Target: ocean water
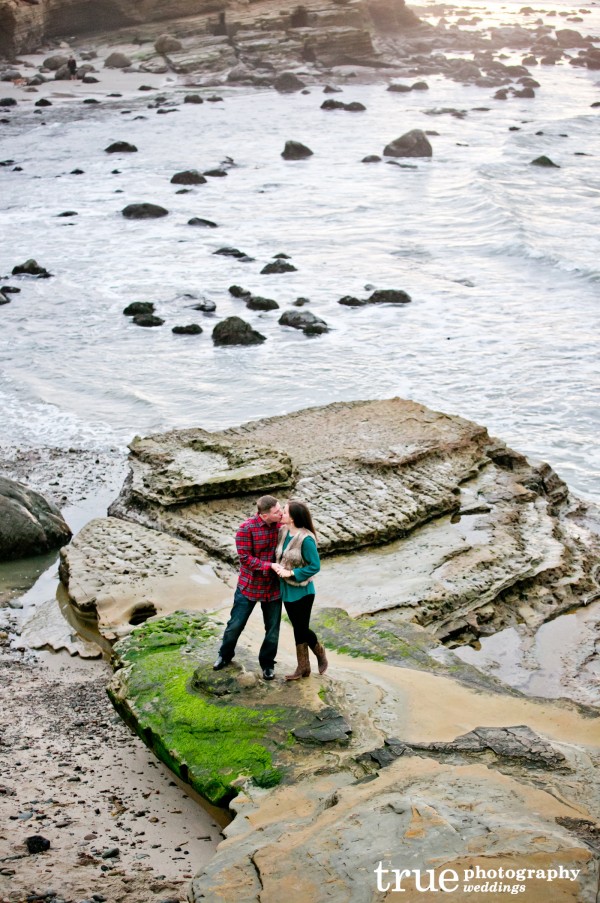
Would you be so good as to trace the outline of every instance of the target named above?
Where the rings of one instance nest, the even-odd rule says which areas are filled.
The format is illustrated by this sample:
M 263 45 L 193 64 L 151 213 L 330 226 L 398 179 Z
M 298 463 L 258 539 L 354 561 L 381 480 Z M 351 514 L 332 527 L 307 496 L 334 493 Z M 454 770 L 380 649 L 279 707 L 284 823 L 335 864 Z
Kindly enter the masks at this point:
M 59 101 L 42 116 L 20 111 L 0 133 L 0 160 L 13 159 L 22 171 L 0 166 L 0 275 L 32 256 L 55 275 L 52 279 L 2 278 L 23 290 L 0 309 L 0 443 L 25 447 L 42 445 L 99 447 L 127 443 L 134 435 L 193 425 L 211 429 L 330 401 L 401 396 L 476 420 L 517 449 L 549 462 L 579 495 L 600 500 L 599 320 L 600 316 L 600 110 L 590 105 L 600 98 L 600 73 L 562 64 L 531 69 L 541 85 L 534 99 L 493 100 L 494 89 L 470 87 L 428 76 L 429 91 L 397 95 L 381 84 L 346 84 L 338 99 L 363 102 L 366 113 L 322 112 L 322 84 L 306 94 L 280 95 L 271 90 L 219 87 L 223 102 L 179 106 L 177 112 L 159 116 L 137 88 L 145 76 L 134 74 L 129 95 L 110 102 L 92 85 L 101 105 Z M 233 283 L 275 300 L 285 311 L 299 295 L 331 326 L 328 334 L 311 338 L 277 323 L 280 312 L 254 313 L 227 291 Z M 406 160 L 410 167 L 360 161 L 411 128 L 432 130 L 433 159 Z M 210 336 L 216 321 L 239 314 L 267 338 L 262 346 L 215 349 Z M 337 304 L 342 295 L 367 296 L 373 288 L 400 288 L 410 293 L 412 304 L 351 309 Z M 228 157 L 236 161 L 227 174 L 178 196 L 169 178 L 183 168 L 212 169 Z M 166 325 L 153 329 L 137 328 L 121 311 L 131 301 L 152 301 Z M 170 215 L 158 220 L 129 222 L 120 213 L 127 204 L 145 200 L 166 206 Z M 514 5 L 467 8 L 495 23 L 532 22 Z M 600 36 L 600 7 L 595 3 L 579 25 L 540 14 L 545 21 Z M 285 162 L 280 154 L 287 139 L 302 141 L 315 152 L 307 161 Z M 261 276 L 261 268 L 279 252 L 289 254 L 298 272 Z M 193 311 L 187 292 L 217 302 L 214 315 Z M 136 144 L 136 154 L 107 155 L 103 148 L 119 139 Z M 170 327 L 195 321 L 203 327 L 200 336 L 177 336 Z M 233 245 L 255 259 L 244 263 L 212 252 Z M 194 215 L 218 222 L 217 230 L 186 225 Z M 561 169 L 542 169 L 529 164 L 544 153 Z M 444 108 L 467 111 L 465 118 L 431 112 Z M 182 101 L 185 88 L 168 87 Z M 551 9 L 578 10 L 563 3 Z

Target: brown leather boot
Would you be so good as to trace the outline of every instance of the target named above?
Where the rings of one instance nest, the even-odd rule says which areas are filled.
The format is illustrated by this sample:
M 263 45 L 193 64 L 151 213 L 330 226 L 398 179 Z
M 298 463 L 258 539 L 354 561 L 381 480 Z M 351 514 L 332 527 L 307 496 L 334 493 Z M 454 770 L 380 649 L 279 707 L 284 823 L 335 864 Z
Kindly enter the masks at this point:
M 325 673 L 328 667 L 328 660 L 326 655 L 326 651 L 324 647 L 318 640 L 315 646 L 311 648 L 313 652 L 317 658 L 318 666 L 318 670 L 320 674 Z
M 285 675 L 285 680 L 296 680 L 310 676 L 311 670 L 308 652 L 308 643 L 296 645 L 297 663 L 297 669 L 293 674 Z

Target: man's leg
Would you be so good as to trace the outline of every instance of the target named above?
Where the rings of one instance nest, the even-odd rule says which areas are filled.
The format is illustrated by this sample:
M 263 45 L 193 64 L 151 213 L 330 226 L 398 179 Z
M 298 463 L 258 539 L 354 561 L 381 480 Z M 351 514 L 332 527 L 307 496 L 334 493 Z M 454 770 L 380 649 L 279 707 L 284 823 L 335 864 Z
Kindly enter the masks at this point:
M 263 670 L 273 668 L 275 663 L 275 658 L 278 646 L 282 604 L 280 599 L 274 601 L 262 602 L 261 605 L 265 630 L 265 636 L 259 652 L 259 662 Z
M 247 598 L 240 590 L 236 588 L 233 605 L 229 620 L 225 629 L 219 655 L 226 661 L 230 661 L 234 655 L 237 642 L 254 608 L 256 602 Z

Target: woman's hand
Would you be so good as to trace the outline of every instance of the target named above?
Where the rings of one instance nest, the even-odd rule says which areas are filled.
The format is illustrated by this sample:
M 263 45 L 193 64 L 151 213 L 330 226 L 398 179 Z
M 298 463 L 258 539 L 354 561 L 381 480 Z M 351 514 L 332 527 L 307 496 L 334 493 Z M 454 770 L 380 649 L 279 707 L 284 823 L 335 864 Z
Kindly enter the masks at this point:
M 285 569 L 282 565 L 274 562 L 271 566 L 278 576 L 284 579 L 287 579 L 293 577 L 293 571 L 291 570 Z

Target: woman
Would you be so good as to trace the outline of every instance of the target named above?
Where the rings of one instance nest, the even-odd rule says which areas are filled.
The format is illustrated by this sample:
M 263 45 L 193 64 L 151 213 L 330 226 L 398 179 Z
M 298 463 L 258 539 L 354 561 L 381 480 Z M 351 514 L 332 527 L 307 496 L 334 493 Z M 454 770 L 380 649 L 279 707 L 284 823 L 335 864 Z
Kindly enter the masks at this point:
M 278 544 L 275 555 L 275 562 L 272 566 L 280 578 L 282 600 L 293 627 L 297 654 L 297 668 L 294 674 L 286 675 L 285 680 L 294 680 L 310 676 L 311 671 L 308 649 L 312 650 L 317 659 L 319 673 L 324 673 L 328 666 L 325 649 L 309 626 L 312 607 L 316 595 L 312 577 L 321 569 L 315 532 L 309 509 L 304 502 L 292 498 L 285 506 L 282 518 Z

